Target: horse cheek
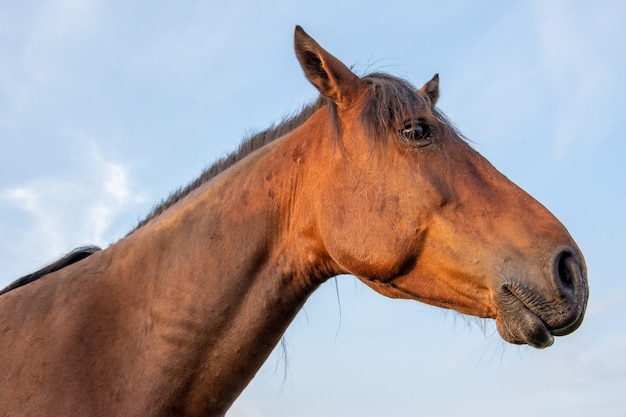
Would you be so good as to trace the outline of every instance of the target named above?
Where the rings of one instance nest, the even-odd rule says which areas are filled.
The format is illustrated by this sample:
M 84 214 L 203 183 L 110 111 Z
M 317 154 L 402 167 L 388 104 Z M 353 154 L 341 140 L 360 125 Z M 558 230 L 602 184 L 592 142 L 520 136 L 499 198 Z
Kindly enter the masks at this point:
M 416 235 L 418 228 L 406 223 L 407 217 L 403 218 L 397 209 L 400 205 L 399 200 L 391 197 L 391 200 L 374 202 L 361 200 L 357 203 L 351 204 L 336 204 L 321 217 L 320 227 L 326 248 L 330 256 L 342 269 L 342 273 L 349 273 L 364 278 L 383 282 L 387 282 L 403 272 L 407 267 L 407 263 L 414 262 L 415 257 L 414 250 Z M 397 211 L 396 216 L 388 217 L 388 210 Z

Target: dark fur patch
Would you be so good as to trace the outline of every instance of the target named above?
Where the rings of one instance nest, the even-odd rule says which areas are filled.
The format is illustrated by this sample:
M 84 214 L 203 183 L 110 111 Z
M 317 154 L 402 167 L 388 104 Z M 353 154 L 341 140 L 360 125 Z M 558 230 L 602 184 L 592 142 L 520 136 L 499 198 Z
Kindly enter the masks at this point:
M 77 262 L 91 255 L 96 252 L 102 250 L 98 247 L 94 246 L 86 246 L 77 248 L 60 259 L 31 274 L 19 278 L 2 290 L 0 290 L 0 295 L 35 281 L 46 275 L 59 270 Z

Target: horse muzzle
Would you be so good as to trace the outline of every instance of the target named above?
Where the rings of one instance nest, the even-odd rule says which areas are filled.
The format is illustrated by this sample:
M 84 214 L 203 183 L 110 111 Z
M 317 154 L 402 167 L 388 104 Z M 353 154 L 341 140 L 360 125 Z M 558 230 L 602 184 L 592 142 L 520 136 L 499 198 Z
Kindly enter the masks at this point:
M 496 323 L 499 333 L 506 341 L 516 344 L 527 344 L 536 348 L 546 348 L 553 344 L 555 336 L 563 336 L 571 333 L 579 327 L 583 320 L 588 298 L 588 287 L 585 264 L 581 253 L 566 247 L 555 250 L 548 263 L 542 278 L 543 282 L 536 282 L 532 276 L 521 277 L 513 273 L 501 283 L 494 297 L 497 311 Z

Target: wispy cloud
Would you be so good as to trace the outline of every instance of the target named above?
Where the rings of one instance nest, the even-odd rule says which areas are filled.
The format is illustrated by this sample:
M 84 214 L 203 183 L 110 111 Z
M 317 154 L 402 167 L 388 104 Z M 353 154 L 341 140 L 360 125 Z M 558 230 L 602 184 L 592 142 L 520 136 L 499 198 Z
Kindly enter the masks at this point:
M 50 209 L 50 202 L 58 192 L 73 193 L 72 185 L 58 181 L 43 180 L 33 184 L 26 184 L 0 191 L 0 204 L 10 205 L 24 212 L 30 216 L 30 227 L 23 231 L 23 240 L 36 239 L 40 246 L 44 247 L 44 251 L 49 254 L 58 253 L 65 244 L 64 234 L 59 229 L 60 223 L 57 212 Z M 12 244 L 21 239 L 14 236 L 4 235 L 1 240 L 10 240 Z M 40 242 L 45 242 L 43 246 Z
M 91 154 L 92 160 L 97 164 L 100 175 L 97 195 L 88 208 L 85 223 L 85 228 L 91 234 L 90 241 L 102 245 L 107 244 L 107 238 L 111 238 L 107 233 L 109 228 L 117 216 L 130 207 L 136 206 L 145 203 L 150 200 L 146 192 L 133 190 L 127 170 L 120 164 L 105 160 L 94 144 Z
M 67 178 L 46 178 L 40 177 L 23 184 L 15 184 L 0 190 L 0 211 L 11 211 L 14 217 L 24 219 L 18 224 L 4 224 L 0 240 L 0 246 L 13 253 L 16 257 L 25 256 L 35 256 L 39 263 L 52 259 L 81 244 L 93 244 L 104 246 L 121 237 L 118 230 L 113 230 L 114 223 L 125 215 L 134 219 L 133 210 L 149 200 L 147 193 L 134 187 L 127 167 L 120 163 L 107 160 L 94 144 L 85 157 L 89 171 Z M 29 248 L 37 248 L 37 254 L 32 254 Z

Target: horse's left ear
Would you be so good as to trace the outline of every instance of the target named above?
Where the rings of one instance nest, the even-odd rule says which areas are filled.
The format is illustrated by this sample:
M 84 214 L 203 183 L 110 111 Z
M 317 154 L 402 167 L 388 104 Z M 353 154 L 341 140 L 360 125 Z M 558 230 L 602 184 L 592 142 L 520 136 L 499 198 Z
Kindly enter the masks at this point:
M 435 105 L 439 97 L 439 75 L 435 74 L 432 79 L 422 86 L 419 91 L 420 93 L 424 94 L 430 98 L 432 106 Z
M 333 100 L 340 108 L 349 105 L 354 98 L 358 89 L 360 79 L 344 64 L 338 59 L 325 50 L 298 25 L 295 29 L 294 42 L 295 50 L 297 57 L 306 76 L 313 85 L 319 90 L 321 94 Z

